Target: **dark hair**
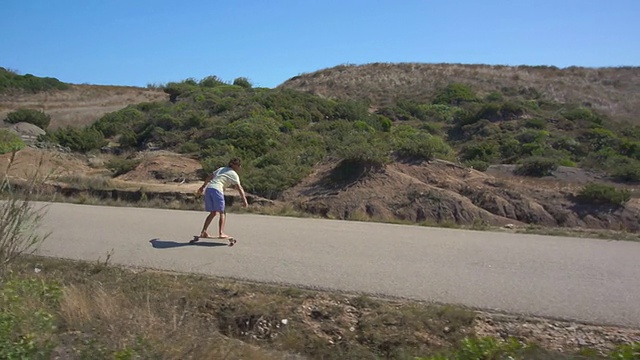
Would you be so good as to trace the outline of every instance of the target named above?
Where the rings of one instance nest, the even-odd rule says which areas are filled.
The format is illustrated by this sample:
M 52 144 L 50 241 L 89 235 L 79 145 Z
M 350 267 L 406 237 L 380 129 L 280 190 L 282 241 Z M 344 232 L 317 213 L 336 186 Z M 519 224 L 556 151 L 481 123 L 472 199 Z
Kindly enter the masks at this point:
M 241 162 L 239 158 L 234 158 L 230 160 L 228 164 L 228 167 L 231 167 L 232 165 L 236 165 L 240 166 L 241 164 Z

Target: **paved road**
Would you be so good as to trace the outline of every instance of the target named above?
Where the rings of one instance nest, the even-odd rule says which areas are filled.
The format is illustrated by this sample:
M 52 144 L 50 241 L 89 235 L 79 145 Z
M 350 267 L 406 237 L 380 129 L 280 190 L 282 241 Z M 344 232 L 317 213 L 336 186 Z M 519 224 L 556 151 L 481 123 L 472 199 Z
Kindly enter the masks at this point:
M 239 239 L 236 247 L 217 246 L 213 240 L 204 241 L 198 246 L 185 244 L 200 230 L 205 212 L 133 208 L 120 208 L 50 203 L 42 229 L 54 232 L 38 252 L 43 255 L 95 261 L 113 250 L 112 263 L 198 273 L 251 280 L 403 297 L 532 315 L 537 315 L 595 323 L 640 327 L 640 243 L 629 242 L 455 230 L 409 226 L 253 215 L 229 214 L 227 231 Z

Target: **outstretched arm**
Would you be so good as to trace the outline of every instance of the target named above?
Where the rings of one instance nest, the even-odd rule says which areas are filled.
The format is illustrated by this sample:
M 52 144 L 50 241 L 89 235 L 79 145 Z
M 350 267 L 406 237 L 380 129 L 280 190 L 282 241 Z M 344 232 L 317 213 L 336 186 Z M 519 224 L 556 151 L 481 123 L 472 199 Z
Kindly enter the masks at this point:
M 242 198 L 243 202 L 243 207 L 247 207 L 248 206 L 248 202 L 246 196 L 246 195 L 243 188 L 240 184 L 237 184 L 235 187 L 239 192 Z

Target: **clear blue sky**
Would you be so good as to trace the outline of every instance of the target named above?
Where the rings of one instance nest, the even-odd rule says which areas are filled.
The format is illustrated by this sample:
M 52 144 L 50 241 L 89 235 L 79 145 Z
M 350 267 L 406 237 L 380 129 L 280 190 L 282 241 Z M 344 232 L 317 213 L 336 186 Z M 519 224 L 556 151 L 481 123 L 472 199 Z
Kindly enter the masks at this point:
M 397 62 L 577 66 L 640 66 L 640 0 L 271 0 L 183 0 L 3 0 L 0 4 L 0 66 L 39 76 L 50 76 L 69 83 L 143 86 L 215 75 L 227 81 L 246 76 L 255 86 L 274 87 L 294 76 L 342 64 L 361 64 L 377 62 Z

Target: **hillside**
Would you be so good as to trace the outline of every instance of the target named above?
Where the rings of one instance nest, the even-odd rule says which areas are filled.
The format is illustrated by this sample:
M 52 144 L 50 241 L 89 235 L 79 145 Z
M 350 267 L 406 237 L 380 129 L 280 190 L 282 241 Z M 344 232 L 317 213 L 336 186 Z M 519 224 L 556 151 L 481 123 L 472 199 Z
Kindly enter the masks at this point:
M 640 215 L 637 197 L 640 180 L 640 126 L 615 121 L 634 115 L 629 101 L 637 98 L 636 68 L 602 69 L 602 74 L 587 69 L 515 68 L 451 65 L 389 65 L 373 64 L 359 67 L 342 66 L 294 78 L 276 89 L 254 88 L 246 80 L 228 84 L 214 76 L 168 84 L 161 90 L 73 85 L 70 89 L 18 95 L 4 95 L 2 105 L 24 103 L 71 112 L 90 107 L 84 120 L 71 120 L 75 127 L 50 126 L 38 147 L 53 143 L 72 152 L 74 161 L 84 162 L 86 167 L 64 168 L 68 176 L 59 178 L 73 187 L 87 187 L 82 181 L 109 186 L 191 192 L 202 174 L 226 163 L 231 156 L 243 158 L 242 177 L 245 189 L 264 204 L 286 203 L 298 210 L 340 219 L 368 219 L 436 224 L 495 225 L 507 224 L 598 228 L 637 231 Z M 577 83 L 582 70 L 584 79 L 608 89 L 601 98 L 588 90 L 583 96 L 569 85 Z M 441 69 L 430 76 L 399 77 L 408 69 L 431 68 Z M 107 104 L 96 106 L 97 99 L 110 100 L 116 111 L 107 111 Z M 526 74 L 528 87 L 515 88 Z M 323 96 L 314 95 L 310 89 L 324 89 Z M 305 89 L 290 89 L 297 82 L 304 83 Z M 589 182 L 598 185 L 583 196 Z M 357 71 L 378 69 L 357 77 Z M 188 168 L 180 169 L 181 157 Z M 93 179 L 82 179 L 83 171 Z
M 122 86 L 80 85 L 69 84 L 68 89 L 34 92 L 22 92 L 0 93 L 0 119 L 4 119 L 8 113 L 21 108 L 29 108 L 43 111 L 51 117 L 50 129 L 68 126 L 83 126 L 91 124 L 107 113 L 119 110 L 129 105 L 145 102 L 162 101 L 168 99 L 168 95 L 160 89 L 150 89 Z
M 387 106 L 397 99 L 410 99 L 420 102 L 430 102 L 437 90 L 453 82 L 466 84 L 473 88 L 481 95 L 497 90 L 512 98 L 523 95 L 545 99 L 553 102 L 584 105 L 610 115 L 614 119 L 625 120 L 640 124 L 640 67 L 596 68 L 568 67 L 563 69 L 545 66 L 509 66 L 403 63 L 397 64 L 375 63 L 357 66 L 353 65 L 343 65 L 296 76 L 284 82 L 279 87 L 313 93 L 328 98 L 368 100 L 375 107 Z

